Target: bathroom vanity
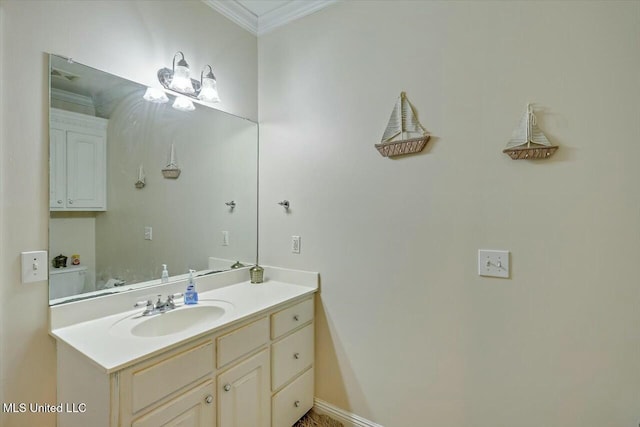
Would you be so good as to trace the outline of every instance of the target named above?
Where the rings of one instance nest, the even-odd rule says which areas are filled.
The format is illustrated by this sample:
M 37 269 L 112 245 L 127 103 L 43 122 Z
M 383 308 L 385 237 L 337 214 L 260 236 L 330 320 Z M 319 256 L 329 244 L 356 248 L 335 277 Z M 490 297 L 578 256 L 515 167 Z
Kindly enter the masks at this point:
M 182 291 L 186 283 L 182 281 L 50 308 L 51 334 L 57 340 L 58 402 L 64 410 L 58 414 L 58 425 L 66 427 L 84 426 L 109 427 L 124 426 L 147 427 L 169 426 L 230 427 L 242 426 L 269 427 L 290 427 L 313 406 L 314 374 L 314 296 L 318 288 L 318 274 L 266 267 L 263 284 L 249 284 L 247 268 L 198 278 L 199 304 L 192 306 L 177 305 L 176 309 L 150 316 L 140 316 L 145 307 L 130 310 L 135 302 Z

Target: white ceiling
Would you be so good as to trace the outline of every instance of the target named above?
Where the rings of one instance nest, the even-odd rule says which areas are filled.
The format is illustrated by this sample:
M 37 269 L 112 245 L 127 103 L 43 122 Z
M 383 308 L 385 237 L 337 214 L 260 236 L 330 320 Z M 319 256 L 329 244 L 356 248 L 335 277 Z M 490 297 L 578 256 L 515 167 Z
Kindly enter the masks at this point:
M 201 0 L 206 4 L 215 10 L 247 30 L 259 36 L 299 18 L 308 15 L 326 7 L 336 2 L 338 0 Z

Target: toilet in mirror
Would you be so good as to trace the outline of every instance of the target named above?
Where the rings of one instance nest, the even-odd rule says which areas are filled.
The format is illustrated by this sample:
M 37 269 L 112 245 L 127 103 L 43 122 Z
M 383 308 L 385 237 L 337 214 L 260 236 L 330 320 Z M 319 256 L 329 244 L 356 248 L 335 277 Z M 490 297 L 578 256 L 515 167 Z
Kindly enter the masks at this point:
M 145 99 L 146 86 L 57 55 L 49 55 L 50 107 L 50 198 L 49 245 L 50 267 L 49 284 L 51 305 L 119 292 L 160 283 L 164 264 L 168 270 L 169 280 L 181 279 L 190 269 L 206 274 L 255 263 L 257 250 L 257 179 L 258 131 L 256 123 L 215 109 L 205 103 L 196 101 L 194 111 L 174 109 L 175 93 L 165 91 L 168 102 L 160 103 Z

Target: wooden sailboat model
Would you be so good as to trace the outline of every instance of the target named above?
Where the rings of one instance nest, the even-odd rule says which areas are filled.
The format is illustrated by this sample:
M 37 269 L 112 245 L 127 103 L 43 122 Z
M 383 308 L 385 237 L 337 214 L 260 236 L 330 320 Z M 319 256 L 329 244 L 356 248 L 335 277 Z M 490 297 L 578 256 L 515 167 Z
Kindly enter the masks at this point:
M 527 104 L 527 108 L 521 119 L 519 126 L 515 129 L 511 138 L 503 152 L 507 154 L 514 160 L 523 159 L 542 159 L 550 157 L 559 147 L 551 144 L 542 131 L 538 128 L 536 118 L 532 109 L 531 104 Z
M 182 171 L 178 167 L 175 158 L 175 149 L 173 144 L 171 144 L 170 155 L 169 161 L 166 167 L 162 169 L 162 173 L 165 178 L 172 179 L 177 179 Z
M 138 171 L 138 178 L 134 185 L 135 185 L 135 188 L 140 189 L 144 188 L 146 184 L 145 181 L 145 176 L 142 163 L 140 165 Z
M 430 137 L 428 133 L 418 120 L 414 109 L 406 96 L 405 92 L 402 92 L 396 103 L 380 143 L 375 145 L 376 148 L 383 157 L 392 157 L 420 152 L 425 146 Z

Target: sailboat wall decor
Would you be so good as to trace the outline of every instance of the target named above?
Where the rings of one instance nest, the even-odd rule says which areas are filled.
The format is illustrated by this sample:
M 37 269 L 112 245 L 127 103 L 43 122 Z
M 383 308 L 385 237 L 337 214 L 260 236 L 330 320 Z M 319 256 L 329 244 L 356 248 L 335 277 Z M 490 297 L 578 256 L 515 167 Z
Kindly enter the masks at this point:
M 418 120 L 414 109 L 407 97 L 405 92 L 402 92 L 396 103 L 380 143 L 374 145 L 383 157 L 392 157 L 417 153 L 423 149 L 430 138 L 430 136 L 426 129 L 422 126 Z
M 547 138 L 537 125 L 537 121 L 532 109 L 531 104 L 527 104 L 526 110 L 522 117 L 518 127 L 514 131 L 512 136 L 503 152 L 509 155 L 513 160 L 528 159 L 544 159 L 549 157 L 554 154 L 558 147 L 550 143 Z
M 175 158 L 175 149 L 173 144 L 171 144 L 170 157 L 168 163 L 166 167 L 162 169 L 162 173 L 164 178 L 173 179 L 177 179 L 182 171 L 178 167 Z

